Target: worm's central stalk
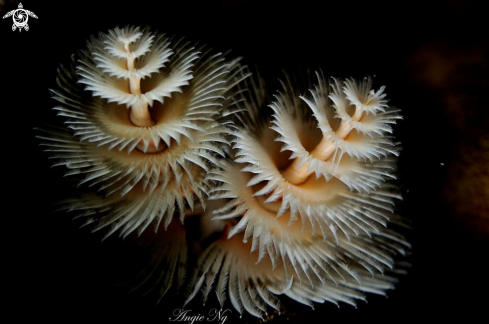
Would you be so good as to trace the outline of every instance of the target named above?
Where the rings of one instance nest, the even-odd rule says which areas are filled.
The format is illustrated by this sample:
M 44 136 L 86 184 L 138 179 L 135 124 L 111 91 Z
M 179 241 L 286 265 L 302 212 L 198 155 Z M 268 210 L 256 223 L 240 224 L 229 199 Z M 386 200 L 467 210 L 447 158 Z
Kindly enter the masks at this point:
M 314 170 L 308 170 L 309 166 L 307 162 L 299 166 L 300 162 L 300 157 L 297 157 L 282 173 L 283 177 L 289 182 L 295 185 L 299 185 L 305 182 L 312 173 L 314 173 Z M 320 142 L 310 153 L 314 158 L 324 161 L 328 160 L 332 156 L 336 149 L 336 144 L 332 141 L 323 136 Z M 339 127 L 336 131 L 337 138 L 345 139 L 353 128 L 353 123 L 359 121 L 363 114 L 363 110 L 361 106 L 355 106 L 355 111 L 350 120 L 342 120 Z
M 130 119 L 133 124 L 139 127 L 150 127 L 155 124 L 151 117 L 148 107 L 148 102 L 141 100 L 140 96 L 141 94 L 141 78 L 134 75 L 135 67 L 135 58 L 130 51 L 129 42 L 124 42 L 124 48 L 127 54 L 127 69 L 130 73 L 129 82 L 129 90 L 131 94 L 138 96 L 138 100 L 131 105 L 130 112 Z

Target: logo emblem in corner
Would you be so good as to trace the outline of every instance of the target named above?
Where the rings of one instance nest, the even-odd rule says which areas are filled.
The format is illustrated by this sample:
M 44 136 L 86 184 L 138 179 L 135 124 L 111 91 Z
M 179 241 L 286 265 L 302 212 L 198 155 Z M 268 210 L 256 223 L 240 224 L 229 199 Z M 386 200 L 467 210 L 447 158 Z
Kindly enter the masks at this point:
M 29 27 L 27 23 L 28 21 L 29 16 L 37 19 L 39 17 L 32 12 L 28 10 L 23 9 L 23 5 L 19 2 L 18 9 L 12 10 L 7 13 L 3 16 L 3 19 L 7 18 L 11 16 L 13 17 L 13 20 L 12 31 L 16 31 L 14 30 L 18 29 L 20 33 L 22 29 L 29 30 Z

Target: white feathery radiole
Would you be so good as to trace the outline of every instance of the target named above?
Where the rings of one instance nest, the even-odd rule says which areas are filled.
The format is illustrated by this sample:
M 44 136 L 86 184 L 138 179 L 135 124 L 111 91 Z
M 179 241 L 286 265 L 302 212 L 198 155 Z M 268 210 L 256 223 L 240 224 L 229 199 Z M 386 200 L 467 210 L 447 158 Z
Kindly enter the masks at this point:
M 280 300 L 287 297 L 306 306 L 324 302 L 354 304 L 366 298 L 365 293 L 384 294 L 394 287 L 396 274 L 404 272 L 397 261 L 409 252 L 409 243 L 394 229 L 405 221 L 395 214 L 396 201 L 401 199 L 395 186 L 396 162 L 399 148 L 392 134 L 394 125 L 401 117 L 398 110 L 388 106 L 384 87 L 373 89 L 372 79 L 327 79 L 320 73 L 301 81 L 285 76 L 280 89 L 270 100 L 261 77 L 248 78 L 251 73 L 240 62 L 205 46 L 193 46 L 189 41 L 128 25 L 91 37 L 86 48 L 78 53 L 70 66 L 60 68 L 53 97 L 58 103 L 54 109 L 64 124 L 40 132 L 38 136 L 55 162 L 68 170 L 66 175 L 78 183 L 77 197 L 64 201 L 64 208 L 95 231 L 138 239 L 151 250 L 152 258 L 136 279 L 134 290 L 156 291 L 160 300 L 172 287 L 181 293 L 187 287 L 186 304 L 201 294 L 205 303 L 214 291 L 221 306 L 229 303 L 238 313 L 263 318 L 267 312 L 280 312 Z
M 246 313 L 261 318 L 270 311 L 280 311 L 280 296 L 286 296 L 302 304 L 314 307 L 313 302 L 318 303 L 331 302 L 337 305 L 340 301 L 354 306 L 357 300 L 365 300 L 364 292 L 384 295 L 386 290 L 392 289 L 397 279 L 379 272 L 371 273 L 365 270 L 358 271 L 344 261 L 336 266 L 327 264 L 335 280 L 330 279 L 323 274 L 324 278 L 313 277 L 306 283 L 302 281 L 296 271 L 300 266 L 287 270 L 285 262 L 273 266 L 269 259 L 256 263 L 258 256 L 256 250 L 250 253 L 251 243 L 243 244 L 241 234 L 228 239 L 224 236 L 211 244 L 201 255 L 189 285 L 190 289 L 186 304 L 201 291 L 204 305 L 213 289 L 222 308 L 228 299 L 230 303 L 240 314 Z M 349 279 L 353 276 L 358 278 L 354 280 Z
M 104 205 L 111 210 L 100 222 L 96 229 L 111 225 L 110 234 L 119 228 L 125 236 L 137 228 L 145 229 L 154 220 L 158 226 L 163 219 L 166 228 L 174 216 L 175 209 L 181 221 L 188 210 L 192 210 L 196 200 L 199 206 L 205 207 L 205 198 L 210 185 L 204 176 L 224 153 L 222 147 L 227 144 L 225 123 L 221 123 L 219 119 L 224 110 L 229 110 L 234 101 L 233 92 L 238 90 L 237 83 L 247 76 L 238 60 L 227 60 L 223 55 L 214 53 L 204 47 L 195 49 L 182 39 L 176 40 L 134 26 L 115 29 L 90 39 L 85 50 L 80 52 L 75 69 L 60 68 L 57 89 L 52 91 L 59 104 L 55 109 L 65 120 L 66 129 L 43 136 L 49 152 L 69 169 L 68 175 L 80 177 L 80 185 L 87 184 L 97 189 L 101 198 L 107 195 Z M 86 208 L 95 208 L 96 200 L 85 199 Z M 78 203 L 66 207 L 71 210 L 81 210 L 83 206 Z M 123 200 L 127 203 L 127 210 L 119 206 Z M 127 211 L 136 208 L 133 213 Z
M 227 238 L 235 242 L 238 237 L 254 257 L 248 261 L 251 270 L 253 262 L 260 270 L 262 276 L 281 272 L 294 278 L 295 290 L 286 290 L 284 294 L 302 303 L 312 306 L 312 302 L 328 301 L 355 304 L 354 300 L 365 292 L 385 294 L 395 280 L 387 274 L 397 272 L 396 259 L 407 254 L 410 244 L 390 227 L 403 221 L 393 214 L 395 200 L 400 198 L 390 180 L 394 180 L 396 147 L 392 139 L 384 134 L 391 132 L 391 125 L 399 118 L 398 111 L 387 106 L 381 90 L 375 92 L 371 90 L 371 81 L 367 79 L 359 83 L 353 80 L 340 81 L 333 79 L 329 85 L 321 74 L 316 74 L 316 86 L 310 90 L 310 97 L 299 94 L 302 89 L 293 88 L 289 79 L 282 83 L 283 91 L 278 93 L 270 106 L 275 114 L 270 117 L 263 113 L 265 102 L 260 90 L 244 103 L 234 131 L 233 152 L 234 162 L 221 162 L 219 167 L 208 177 L 220 185 L 211 190 L 211 198 L 228 201 L 214 211 L 216 221 L 231 222 Z M 244 309 L 259 317 L 260 301 L 242 291 L 243 284 L 233 288 L 240 294 L 249 296 L 232 305 L 240 312 Z M 200 278 L 194 279 L 198 284 L 206 275 L 205 271 Z M 257 90 L 257 86 L 252 84 L 248 89 Z

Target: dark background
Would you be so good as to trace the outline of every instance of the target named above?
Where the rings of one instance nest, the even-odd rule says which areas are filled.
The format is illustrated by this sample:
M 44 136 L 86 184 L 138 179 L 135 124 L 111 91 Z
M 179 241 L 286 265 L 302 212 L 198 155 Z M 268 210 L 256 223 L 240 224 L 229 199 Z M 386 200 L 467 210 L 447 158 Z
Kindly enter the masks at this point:
M 92 34 L 128 24 L 136 24 L 210 45 L 218 51 L 232 50 L 233 55 L 244 57 L 244 63 L 257 67 L 273 90 L 277 89 L 277 79 L 283 76 L 282 71 L 314 70 L 321 69 L 325 74 L 342 78 L 374 76 L 374 87 L 384 85 L 391 105 L 401 108 L 404 120 L 397 125 L 395 134 L 402 143 L 403 149 L 400 160 L 400 183 L 404 198 L 399 213 L 411 220 L 413 229 L 406 234 L 412 244 L 411 268 L 388 298 L 369 296 L 368 303 L 360 303 L 357 309 L 347 306 L 316 305 L 316 311 L 286 301 L 287 313 L 271 323 L 298 322 L 314 319 L 325 323 L 333 320 L 390 322 L 404 320 L 436 319 L 440 321 L 459 315 L 468 323 L 483 318 L 488 303 L 489 181 L 488 95 L 489 91 L 489 35 L 487 17 L 477 1 L 342 2 L 338 3 L 300 1 L 295 3 L 235 0 L 209 1 L 24 1 L 22 5 L 40 18 L 29 18 L 30 31 L 11 32 L 12 18 L 0 21 L 2 97 L 3 126 L 2 131 L 3 208 L 1 227 L 3 233 L 2 268 L 8 272 L 4 277 L 8 290 L 2 289 L 18 318 L 72 321 L 79 318 L 92 319 L 98 317 L 112 321 L 139 318 L 138 322 L 152 321 L 163 324 L 175 307 L 169 300 L 155 307 L 153 299 L 130 296 L 116 286 L 118 258 L 125 256 L 111 240 L 100 244 L 100 236 L 92 235 L 63 213 L 53 213 L 53 205 L 64 193 L 63 170 L 51 168 L 51 162 L 38 146 L 33 128 L 48 124 L 55 114 L 50 110 L 55 105 L 47 89 L 55 87 L 56 69 L 60 63 L 67 63 L 75 50 L 84 48 L 86 39 Z M 0 15 L 17 8 L 19 1 L 6 1 Z M 243 317 L 242 322 L 255 322 L 249 317 Z M 240 322 L 236 317 L 228 322 Z

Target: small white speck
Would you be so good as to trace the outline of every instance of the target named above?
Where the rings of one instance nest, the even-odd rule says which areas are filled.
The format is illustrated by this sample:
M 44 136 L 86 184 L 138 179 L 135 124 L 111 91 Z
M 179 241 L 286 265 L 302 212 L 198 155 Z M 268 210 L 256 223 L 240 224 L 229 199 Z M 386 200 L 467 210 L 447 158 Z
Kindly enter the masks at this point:
M 444 166 L 444 163 L 440 163 L 441 166 Z

